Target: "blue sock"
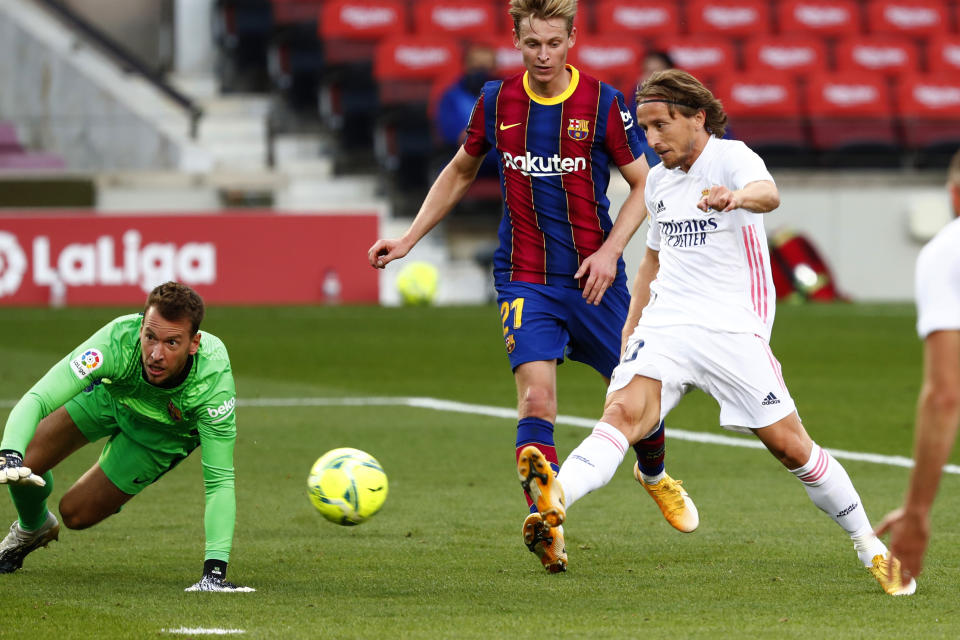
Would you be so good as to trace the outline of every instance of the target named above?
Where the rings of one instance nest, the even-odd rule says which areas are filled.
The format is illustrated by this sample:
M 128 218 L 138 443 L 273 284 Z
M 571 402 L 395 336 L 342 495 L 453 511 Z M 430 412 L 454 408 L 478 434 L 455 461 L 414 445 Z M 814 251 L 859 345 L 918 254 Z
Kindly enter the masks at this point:
M 634 444 L 634 449 L 636 453 L 640 471 L 647 476 L 656 476 L 663 472 L 665 468 L 664 462 L 665 454 L 665 424 L 662 420 L 657 429 L 647 437 Z

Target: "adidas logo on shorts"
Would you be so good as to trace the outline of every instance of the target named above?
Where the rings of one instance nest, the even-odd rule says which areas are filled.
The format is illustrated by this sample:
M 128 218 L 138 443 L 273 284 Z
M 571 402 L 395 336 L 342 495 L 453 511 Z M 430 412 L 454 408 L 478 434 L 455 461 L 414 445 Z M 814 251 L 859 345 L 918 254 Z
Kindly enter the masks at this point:
M 780 401 L 772 392 L 767 395 L 761 403 L 764 406 L 768 406 L 781 403 Z

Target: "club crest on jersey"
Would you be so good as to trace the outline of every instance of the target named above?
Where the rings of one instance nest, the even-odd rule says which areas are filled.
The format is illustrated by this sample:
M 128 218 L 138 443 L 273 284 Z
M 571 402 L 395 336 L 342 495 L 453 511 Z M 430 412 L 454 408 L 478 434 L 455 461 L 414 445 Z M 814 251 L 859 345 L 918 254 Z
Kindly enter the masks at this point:
M 80 379 L 82 379 L 101 366 L 103 362 L 103 355 L 98 349 L 89 349 L 80 356 L 71 361 L 71 368 L 74 374 Z
M 174 405 L 172 399 L 168 404 L 167 408 L 168 414 L 173 421 L 178 422 L 182 420 L 182 412 L 178 407 Z
M 513 352 L 516 346 L 514 336 L 511 334 L 505 337 L 505 344 L 507 353 L 509 354 Z
M 582 140 L 588 137 L 590 132 L 589 127 L 589 121 L 580 119 L 569 119 L 569 122 L 567 132 L 570 137 L 575 140 Z

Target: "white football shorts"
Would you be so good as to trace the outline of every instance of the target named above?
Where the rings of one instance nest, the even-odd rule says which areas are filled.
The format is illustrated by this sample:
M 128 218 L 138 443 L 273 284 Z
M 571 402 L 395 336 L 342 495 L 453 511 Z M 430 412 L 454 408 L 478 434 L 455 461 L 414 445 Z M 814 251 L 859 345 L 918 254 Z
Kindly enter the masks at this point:
M 783 379 L 780 366 L 766 340 L 753 334 L 718 332 L 692 325 L 676 325 L 668 327 L 647 327 L 641 322 L 631 336 L 620 362 L 613 372 L 607 394 L 625 387 L 637 375 L 660 380 L 662 384 L 660 418 L 664 419 L 691 388 L 700 388 L 720 404 L 720 424 L 727 429 L 747 433 L 751 430 L 768 426 L 791 414 L 796 408 Z

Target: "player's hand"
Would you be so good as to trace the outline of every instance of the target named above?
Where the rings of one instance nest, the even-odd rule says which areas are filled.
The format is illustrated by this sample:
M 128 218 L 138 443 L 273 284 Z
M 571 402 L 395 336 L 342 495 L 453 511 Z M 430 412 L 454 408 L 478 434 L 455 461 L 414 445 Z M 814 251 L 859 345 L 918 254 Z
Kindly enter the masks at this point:
M 41 487 L 45 486 L 46 482 L 42 477 L 32 473 L 30 468 L 23 466 L 23 461 L 22 456 L 19 452 L 12 450 L 2 450 L 0 453 L 0 484 L 7 484 L 30 485 Z
M 410 247 L 406 247 L 399 239 L 379 239 L 371 247 L 368 251 L 368 260 L 371 266 L 378 269 L 382 269 L 391 261 L 404 257 L 409 251 Z
M 890 554 L 901 562 L 901 572 L 904 581 L 918 577 L 922 573 L 924 555 L 929 541 L 930 531 L 929 516 L 899 508 L 887 514 L 875 530 L 875 535 L 880 536 L 888 532 L 890 533 Z
M 619 256 L 612 251 L 606 250 L 603 245 L 599 250 L 585 259 L 578 270 L 574 275 L 574 279 L 578 280 L 587 275 L 587 280 L 583 289 L 583 296 L 588 304 L 599 305 L 605 292 L 614 281 L 617 274 L 617 260 Z
M 743 203 L 737 196 L 735 192 L 724 186 L 715 185 L 711 187 L 708 193 L 702 197 L 697 204 L 698 209 L 706 212 L 711 209 L 721 212 L 728 212 L 741 207 Z
M 255 592 L 254 588 L 236 585 L 225 580 L 227 563 L 219 560 L 211 560 L 205 560 L 203 575 L 201 579 L 195 584 L 185 589 L 185 592 Z

